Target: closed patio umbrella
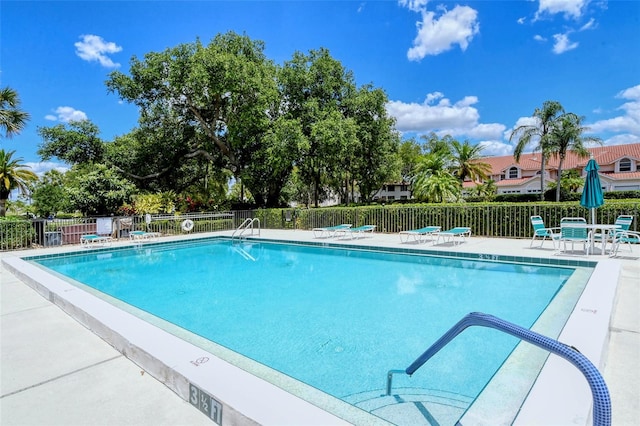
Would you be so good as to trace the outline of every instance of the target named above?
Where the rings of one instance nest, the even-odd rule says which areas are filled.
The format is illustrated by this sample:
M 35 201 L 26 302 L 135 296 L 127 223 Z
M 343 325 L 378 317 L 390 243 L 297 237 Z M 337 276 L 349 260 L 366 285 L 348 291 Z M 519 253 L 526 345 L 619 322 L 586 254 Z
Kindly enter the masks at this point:
M 585 167 L 586 175 L 580 203 L 585 208 L 590 209 L 591 223 L 595 225 L 595 209 L 604 204 L 604 199 L 598 172 L 599 166 L 592 156 Z

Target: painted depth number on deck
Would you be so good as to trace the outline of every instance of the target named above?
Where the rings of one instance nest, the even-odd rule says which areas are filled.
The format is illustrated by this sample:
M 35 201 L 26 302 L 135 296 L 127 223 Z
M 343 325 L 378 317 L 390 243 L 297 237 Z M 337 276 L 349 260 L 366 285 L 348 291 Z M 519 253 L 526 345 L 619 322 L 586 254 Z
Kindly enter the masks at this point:
M 196 386 L 190 383 L 190 398 L 189 396 L 190 403 L 204 413 L 218 425 L 222 425 L 222 404 Z

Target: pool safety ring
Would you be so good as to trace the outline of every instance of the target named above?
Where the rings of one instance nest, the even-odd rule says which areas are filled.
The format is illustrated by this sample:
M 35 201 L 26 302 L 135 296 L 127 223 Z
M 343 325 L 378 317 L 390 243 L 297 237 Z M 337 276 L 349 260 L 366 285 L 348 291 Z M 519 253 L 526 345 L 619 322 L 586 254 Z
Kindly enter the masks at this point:
M 181 225 L 183 231 L 189 232 L 193 229 L 194 225 L 194 223 L 192 220 L 188 219 L 187 219 L 183 221 Z

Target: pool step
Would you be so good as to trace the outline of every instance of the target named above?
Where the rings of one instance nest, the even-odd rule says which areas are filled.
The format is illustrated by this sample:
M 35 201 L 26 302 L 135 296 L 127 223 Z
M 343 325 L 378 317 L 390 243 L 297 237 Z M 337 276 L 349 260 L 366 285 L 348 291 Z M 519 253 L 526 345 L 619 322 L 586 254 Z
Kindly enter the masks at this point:
M 463 395 L 431 389 L 415 388 L 394 388 L 392 395 L 386 396 L 383 389 L 364 392 L 347 396 L 343 399 L 347 402 L 397 425 L 454 425 L 460 418 L 473 401 L 473 398 Z

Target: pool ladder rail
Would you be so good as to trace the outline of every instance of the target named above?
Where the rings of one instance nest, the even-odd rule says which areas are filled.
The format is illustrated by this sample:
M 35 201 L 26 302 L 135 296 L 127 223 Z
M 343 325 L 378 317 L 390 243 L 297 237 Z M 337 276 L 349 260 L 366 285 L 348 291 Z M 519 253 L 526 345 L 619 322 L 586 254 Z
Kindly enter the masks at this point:
M 260 236 L 260 222 L 259 218 L 246 218 L 243 222 L 233 233 L 231 237 L 233 243 L 235 238 L 240 239 L 246 237 L 245 232 L 249 230 L 251 231 L 251 236 L 253 236 L 256 228 L 255 224 L 257 223 L 257 235 Z
M 393 374 L 406 374 L 410 376 L 459 334 L 470 326 L 482 326 L 495 329 L 504 332 L 562 357 L 578 368 L 585 377 L 591 389 L 593 400 L 593 426 L 610 426 L 612 413 L 610 397 L 606 383 L 597 368 L 584 356 L 577 349 L 555 340 L 488 314 L 475 312 L 466 315 L 421 355 L 408 367 L 403 370 L 389 370 L 387 374 L 386 395 L 391 395 Z

